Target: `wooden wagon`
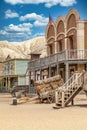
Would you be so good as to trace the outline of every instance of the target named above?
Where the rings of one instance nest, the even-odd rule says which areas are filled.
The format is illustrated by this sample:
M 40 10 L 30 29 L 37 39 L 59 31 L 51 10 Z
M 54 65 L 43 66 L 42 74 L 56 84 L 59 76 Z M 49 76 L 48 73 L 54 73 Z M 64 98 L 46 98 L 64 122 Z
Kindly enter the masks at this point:
M 53 90 L 49 90 L 51 91 L 48 91 L 40 93 L 39 97 L 42 103 L 46 100 L 48 103 L 53 103 L 55 99 L 55 91 Z
M 56 75 L 56 76 L 41 80 L 37 81 L 34 82 L 34 86 L 39 97 L 41 101 L 41 102 L 45 102 L 45 101 L 50 103 L 54 102 L 55 96 L 55 91 L 58 87 L 62 86 L 64 82 L 63 81 L 63 80 L 60 75 Z

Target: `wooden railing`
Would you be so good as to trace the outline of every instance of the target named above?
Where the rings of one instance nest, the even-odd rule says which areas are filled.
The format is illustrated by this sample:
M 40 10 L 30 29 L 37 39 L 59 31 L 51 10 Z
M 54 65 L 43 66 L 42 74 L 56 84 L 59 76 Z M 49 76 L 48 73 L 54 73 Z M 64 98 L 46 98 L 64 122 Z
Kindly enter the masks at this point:
M 83 78 L 84 71 L 81 73 L 75 72 L 65 83 L 61 88 L 62 91 L 64 91 L 68 90 L 68 88 L 75 86 L 76 83 L 79 87 L 83 82 L 84 81 Z
M 57 106 L 64 107 L 68 105 L 81 90 L 82 90 L 84 82 L 84 77 L 85 71 L 84 71 L 80 73 L 77 73 L 77 72 L 72 75 L 66 82 L 67 83 L 63 84 L 64 85 L 56 89 L 55 94 L 55 103 Z
M 44 66 L 45 67 L 50 66 L 50 65 L 63 61 L 61 62 L 68 60 L 83 60 L 87 59 L 87 50 L 64 50 L 66 51 L 59 52 L 52 55 L 48 56 L 47 57 L 34 60 L 30 61 L 28 65 L 29 69 L 31 70 L 38 69 Z

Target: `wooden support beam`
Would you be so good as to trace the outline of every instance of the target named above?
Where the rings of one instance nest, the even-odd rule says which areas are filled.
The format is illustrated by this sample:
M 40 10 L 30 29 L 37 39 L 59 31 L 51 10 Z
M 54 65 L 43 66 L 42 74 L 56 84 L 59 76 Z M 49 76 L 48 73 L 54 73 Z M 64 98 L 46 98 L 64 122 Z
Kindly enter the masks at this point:
M 36 81 L 36 71 L 34 70 L 33 74 L 34 72 L 34 81 Z
M 49 77 L 51 77 L 51 66 L 49 66 Z
M 55 91 L 55 103 L 57 106 L 58 102 L 58 91 Z
M 65 78 L 66 82 L 69 78 L 69 63 L 66 63 L 66 72 L 65 70 L 66 73 L 65 75 L 66 77 L 65 76 L 66 80 Z
M 71 104 L 72 105 L 74 105 L 74 99 L 72 99 Z
M 57 62 L 57 76 L 59 73 L 59 64 Z
M 62 94 L 62 107 L 65 107 L 64 100 L 64 95 L 65 95 L 63 91 Z
M 29 70 L 29 93 L 30 93 L 31 81 L 31 72 Z
M 40 80 L 42 80 L 42 70 L 40 68 Z

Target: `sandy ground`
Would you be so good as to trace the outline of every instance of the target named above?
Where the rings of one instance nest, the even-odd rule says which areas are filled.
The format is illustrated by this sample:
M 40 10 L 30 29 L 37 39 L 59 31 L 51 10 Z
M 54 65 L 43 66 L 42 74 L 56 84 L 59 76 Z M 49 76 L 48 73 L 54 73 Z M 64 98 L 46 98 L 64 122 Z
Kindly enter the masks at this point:
M 0 130 L 87 130 L 87 99 L 85 95 L 80 95 L 76 97 L 75 102 L 75 104 L 72 108 L 71 106 L 64 108 L 60 109 L 56 109 L 56 110 L 51 107 L 55 104 L 32 104 L 28 103 L 17 105 L 11 105 L 12 101 L 12 98 L 8 95 L 3 94 L 5 95 L 0 94 Z

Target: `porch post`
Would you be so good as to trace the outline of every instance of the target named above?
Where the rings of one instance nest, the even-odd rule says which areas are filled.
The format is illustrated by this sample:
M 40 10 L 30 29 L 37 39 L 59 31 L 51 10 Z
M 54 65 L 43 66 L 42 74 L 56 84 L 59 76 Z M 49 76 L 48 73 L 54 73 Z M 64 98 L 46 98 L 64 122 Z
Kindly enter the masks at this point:
M 7 92 L 8 85 L 7 80 L 8 80 L 6 76 L 6 90 Z
M 63 91 L 62 94 L 62 107 L 65 107 L 64 100 L 64 95 L 65 95 Z
M 57 76 L 60 72 L 59 73 L 59 68 L 58 57 L 58 53 L 57 56 Z
M 40 80 L 42 80 L 42 70 L 40 68 Z
M 31 71 L 29 71 L 29 93 L 30 93 L 31 81 Z
M 65 80 L 66 82 L 69 78 L 69 63 L 66 63 L 66 64 L 65 74 L 66 72 L 65 77 L 66 75 Z
M 57 76 L 59 73 L 59 64 L 57 62 Z
M 49 77 L 51 77 L 51 66 L 49 66 Z
M 87 62 L 86 64 L 86 72 L 87 70 Z
M 11 86 L 10 85 L 10 77 L 8 77 L 8 91 L 9 91 Z
M 34 81 L 36 81 L 36 71 L 34 69 Z
M 74 103 L 74 99 L 72 99 L 71 104 L 73 107 Z

